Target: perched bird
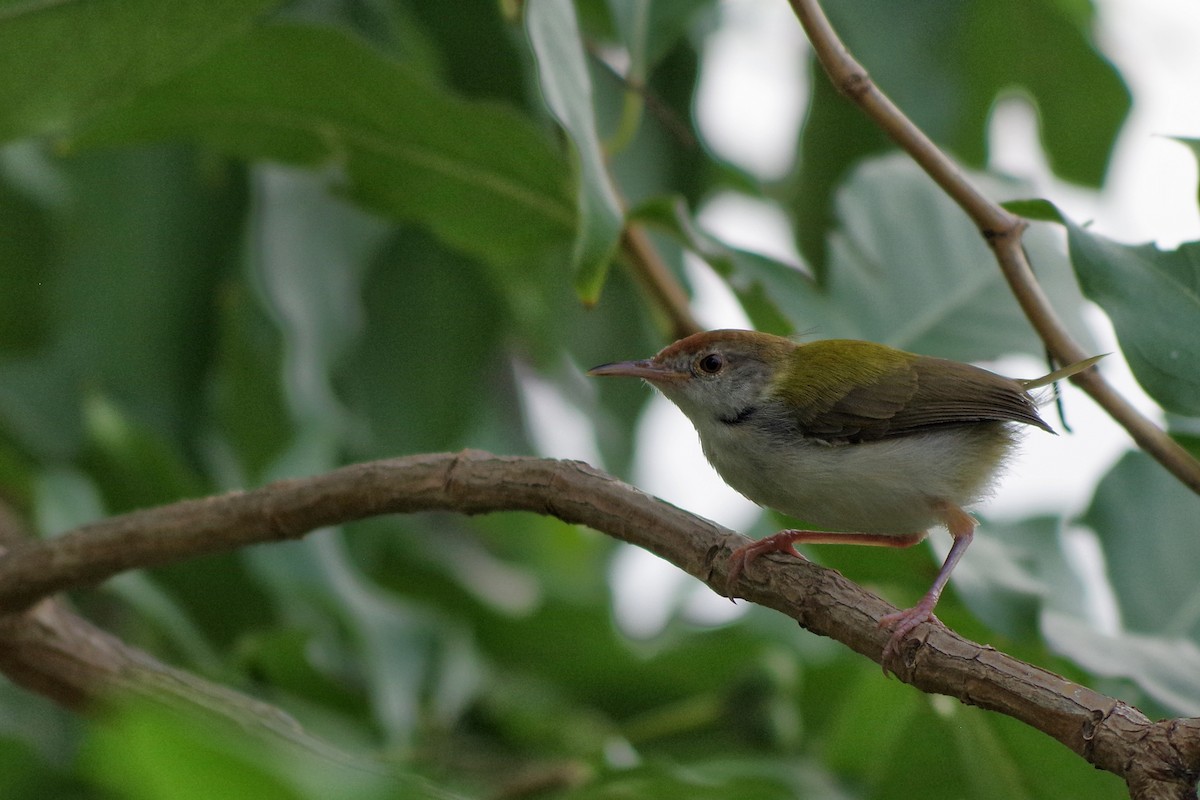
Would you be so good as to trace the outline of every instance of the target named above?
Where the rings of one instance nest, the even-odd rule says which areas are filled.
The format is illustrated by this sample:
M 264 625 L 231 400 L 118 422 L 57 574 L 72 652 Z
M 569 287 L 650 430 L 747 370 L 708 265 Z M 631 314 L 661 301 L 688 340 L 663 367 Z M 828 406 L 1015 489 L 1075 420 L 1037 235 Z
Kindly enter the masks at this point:
M 823 530 L 786 530 L 734 550 L 729 575 L 729 596 L 744 570 L 762 553 L 795 553 L 795 543 L 847 543 L 906 548 L 923 540 L 930 526 L 943 524 L 953 538 L 952 546 L 930 589 L 913 608 L 885 616 L 879 623 L 893 632 L 882 654 L 885 665 L 911 630 L 933 618 L 933 611 L 951 573 L 970 543 L 977 523 L 964 509 L 987 494 L 1002 464 L 1015 447 L 1022 424 L 1054 432 L 1040 416 L 1029 391 L 1089 368 L 1100 355 L 1031 380 L 1010 379 L 966 363 L 913 354 L 875 343 L 853 340 L 828 340 L 800 343 L 778 336 L 743 330 L 719 330 L 695 334 L 673 343 L 650 359 L 607 364 L 590 369 L 588 375 L 639 377 L 658 389 L 693 422 L 708 461 L 729 485 L 759 505 L 771 508 Z

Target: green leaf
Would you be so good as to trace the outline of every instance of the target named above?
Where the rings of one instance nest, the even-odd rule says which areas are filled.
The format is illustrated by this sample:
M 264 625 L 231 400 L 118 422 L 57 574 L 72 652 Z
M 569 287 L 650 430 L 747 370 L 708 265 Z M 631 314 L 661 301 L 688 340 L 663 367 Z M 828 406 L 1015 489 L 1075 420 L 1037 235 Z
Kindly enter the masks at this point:
M 1105 176 L 1116 138 L 1131 108 L 1131 94 L 1113 65 L 1099 52 L 1095 41 L 1096 11 L 1088 5 L 1031 0 L 975 1 L 966 4 L 962 28 L 951 29 L 956 35 L 953 69 L 965 69 L 971 91 L 966 96 L 960 119 L 965 121 L 950 148 L 978 166 L 985 156 L 986 127 L 996 97 L 1012 91 L 1018 85 L 1037 109 L 1040 142 L 1054 173 L 1069 181 L 1098 187 Z M 1088 87 L 1087 92 L 1078 92 L 1078 84 L 1062 80 L 1061 75 L 1072 75 Z
M 73 456 L 85 442 L 80 401 L 86 390 L 115 404 L 133 423 L 169 440 L 181 452 L 193 442 L 183 443 L 183 433 L 203 408 L 203 368 L 210 354 L 215 291 L 231 265 L 228 243 L 240 228 L 241 186 L 218 168 L 206 172 L 189 151 L 178 147 L 158 147 L 135 151 L 109 151 L 56 162 L 51 178 L 60 188 L 54 232 L 57 239 L 53 267 L 46 275 L 52 333 L 46 346 L 17 358 L 0 359 L 0 417 L 7 417 L 31 450 Z
M 904 349 L 967 361 L 990 358 L 1010 352 L 1042 353 L 1044 348 L 1013 297 L 983 238 L 957 207 L 906 157 L 898 155 L 864 163 L 846 182 L 834 200 L 839 228 L 831 235 L 829 275 L 826 294 L 791 299 L 794 319 L 803 320 L 820 335 L 870 339 Z M 1082 302 L 1056 244 L 1047 237 L 1029 235 L 1025 242 L 1047 292 L 1054 298 L 1060 314 L 1086 342 L 1089 338 L 1080 316 Z M 1019 186 L 973 175 L 990 195 L 1001 196 L 1019 191 Z
M 1062 215 L 1054 204 L 1044 199 L 1033 198 L 1007 201 L 1000 204 L 1007 210 L 1030 220 L 1048 222 L 1062 222 Z
M 1042 616 L 1043 634 L 1050 645 L 1096 675 L 1128 680 L 1161 707 L 1164 713 L 1194 715 L 1200 712 L 1200 598 L 1192 566 L 1200 555 L 1200 542 L 1195 535 L 1195 521 L 1200 515 L 1200 499 L 1172 478 L 1146 455 L 1138 451 L 1127 453 L 1100 483 L 1083 520 L 1098 536 L 1108 569 L 1107 576 L 1118 605 L 1121 625 L 1116 631 L 1101 632 L 1087 622 L 1086 608 L 1049 608 Z
M 1060 215 L 1060 219 L 1067 228 L 1070 257 L 1084 294 L 1103 308 L 1114 326 L 1123 353 L 1140 385 L 1166 410 L 1186 416 L 1200 416 L 1200 327 L 1196 323 L 1200 318 L 1200 242 L 1183 243 L 1177 250 L 1165 251 L 1152 244 L 1125 245 L 1083 229 Z
M 126 604 L 129 610 L 137 613 L 142 623 L 143 648 L 148 645 L 148 638 L 152 633 L 156 638 L 156 649 L 167 648 L 178 654 L 182 664 L 203 674 L 219 674 L 223 667 L 223 659 L 201 628 L 175 596 L 163 589 L 159 582 L 143 571 L 130 571 L 117 575 L 106 582 L 102 591 L 111 597 L 118 598 Z M 210 578 L 221 585 L 221 595 L 226 604 L 239 602 L 232 587 L 240 576 L 230 576 L 227 570 L 217 574 L 211 574 Z M 238 619 L 237 624 L 243 624 L 246 620 Z M 225 616 L 230 616 L 226 607 Z
M 135 800 L 154 800 L 165 797 L 194 800 L 216 796 L 267 798 L 274 800 L 306 800 L 337 795 L 352 800 L 378 800 L 411 791 L 416 796 L 446 798 L 450 796 L 416 781 L 397 780 L 354 764 L 335 753 L 317 753 L 273 739 L 258 738 L 233 725 L 142 700 L 125 701 L 103 719 L 92 724 L 83 745 L 81 760 L 82 773 L 115 796 Z
M 1083 521 L 1099 535 L 1109 566 L 1109 575 L 1119 603 L 1124 625 L 1141 633 L 1169 633 L 1188 636 L 1200 642 L 1200 592 L 1195 579 L 1194 564 L 1200 563 L 1200 537 L 1196 537 L 1196 520 L 1200 518 L 1200 499 L 1140 451 L 1126 454 L 1100 483 Z
M 547 105 L 573 141 L 579 178 L 577 197 L 579 225 L 576 235 L 573 261 L 576 271 L 575 287 L 582 300 L 590 304 L 597 301 L 620 236 L 623 222 L 621 202 L 609 176 L 595 121 L 591 81 L 587 71 L 585 56 L 574 8 L 570 0 L 531 0 L 526 7 L 526 27 L 537 61 L 540 86 Z
M 1200 163 L 1200 138 L 1171 137 L 1183 145 L 1191 150 L 1199 165 Z M 1198 182 L 1197 197 L 1198 202 L 1200 202 L 1200 182 Z
M 172 447 L 169 440 L 131 419 L 108 399 L 97 395 L 89 395 L 82 400 L 87 445 L 81 459 L 95 478 L 110 511 L 118 512 L 167 503 L 185 497 L 193 497 L 203 493 L 204 485 Z
M 38 477 L 35 488 L 35 516 L 36 526 L 43 536 L 55 536 L 76 527 L 102 518 L 105 511 L 100 493 L 93 482 L 85 475 L 73 469 L 61 467 L 46 470 Z
M 284 400 L 282 336 L 267 317 L 260 303 L 255 303 L 249 287 L 241 282 L 230 285 L 224 297 L 214 364 L 210 412 L 214 423 L 239 460 L 239 476 L 229 476 L 223 483 L 234 484 L 243 476 L 248 485 L 258 484 L 265 469 L 284 449 L 293 431 Z
M 302 164 L 339 164 L 346 170 L 349 194 L 385 214 L 426 225 L 446 242 L 476 256 L 507 265 L 529 258 L 529 253 L 568 239 L 574 223 L 563 160 L 526 118 L 496 105 L 462 100 L 428 84 L 363 43 L 332 29 L 277 25 L 261 27 L 227 45 L 180 78 L 143 95 L 133 104 L 103 116 L 77 138 L 79 146 L 168 137 L 190 137 L 248 158 L 267 158 Z
M 0 294 L 0 353 L 4 356 L 27 353 L 47 341 L 51 301 L 47 276 L 53 268 L 53 234 L 50 216 L 42 205 L 4 182 L 0 184 L 0 219 L 4 219 L 4 235 L 0 237 L 0 284 L 5 288 Z
M 247 633 L 237 642 L 236 665 L 240 671 L 255 676 L 256 680 L 268 683 L 278 691 L 286 692 L 328 709 L 350 713 L 364 713 L 366 704 L 363 698 L 338 676 L 319 669 L 315 661 L 321 661 L 326 667 L 331 659 L 329 649 L 322 646 L 319 637 L 308 630 L 276 624 Z M 313 658 L 316 652 L 321 654 L 319 658 Z
M 1143 692 L 1143 697 L 1127 690 L 1113 693 L 1124 695 L 1127 702 L 1138 704 L 1151 716 L 1177 715 L 1193 717 L 1200 713 L 1200 648 L 1194 640 L 1168 635 L 1150 636 L 1127 631 L 1110 634 L 1101 633 L 1078 617 L 1050 611 L 1042 618 L 1043 633 L 1049 645 L 1098 677 L 1127 681 Z M 1159 711 L 1150 704 L 1157 704 Z
M 464 95 L 478 99 L 488 98 L 516 105 L 526 103 L 528 85 L 523 42 L 512 34 L 511 26 L 503 15 L 503 4 L 492 0 L 457 0 L 453 3 L 433 2 L 390 3 L 377 4 L 380 11 L 395 15 L 394 35 L 401 40 L 397 49 L 402 55 L 425 48 L 439 61 L 435 71 L 447 86 Z M 362 25 L 365 34 L 369 34 L 379 26 Z M 429 43 L 414 42 L 423 32 Z
M 488 405 L 511 408 L 517 404 L 516 389 L 507 376 L 508 363 L 504 353 L 506 322 L 502 305 L 480 264 L 444 249 L 419 231 L 405 230 L 393 237 L 375 260 L 363 286 L 364 328 L 336 372 L 342 395 L 362 426 L 363 457 L 373 457 L 476 446 L 470 435 L 473 424 Z
M 317 426 L 328 432 L 340 430 L 345 412 L 330 383 L 336 364 L 358 340 L 362 324 L 363 281 L 389 230 L 383 222 L 330 193 L 327 177 L 292 168 L 262 167 L 257 172 L 251 226 L 258 231 L 264 246 L 255 253 L 255 276 L 265 306 L 277 322 L 286 354 L 283 367 L 287 403 L 293 417 L 312 429 Z
M 842 181 L 857 162 L 886 151 L 889 143 L 885 135 L 867 120 L 858 108 L 840 94 L 814 59 L 810 61 L 808 75 L 811 100 L 804 121 L 797 153 L 798 168 L 788 189 L 787 204 L 795 226 L 797 244 L 802 255 L 812 265 L 816 278 L 824 281 L 828 261 L 827 244 L 830 230 L 835 224 L 833 197 Z M 907 36 L 896 36 L 894 42 L 906 42 Z
M 10 0 L 0 6 L 0 120 L 0 140 L 41 133 L 64 133 L 94 115 L 132 99 L 139 91 L 161 83 L 209 55 L 220 43 L 247 30 L 264 12 L 282 4 L 280 0 L 173 0 L 167 4 L 153 0 L 108 0 L 104 2 Z
M 640 84 L 654 67 L 676 44 L 699 9 L 715 5 L 712 0 L 610 0 L 608 5 L 621 38 L 630 56 L 629 77 Z
M 838 666 L 847 675 L 838 695 L 820 697 L 832 705 L 830 730 L 820 739 L 831 767 L 863 787 L 859 796 L 877 798 L 987 798 L 1056 800 L 1124 797 L 1124 786 L 1118 778 L 1091 768 L 1065 747 L 1048 740 L 1044 734 L 1005 717 L 965 705 L 951 697 L 917 695 L 892 682 L 878 680 L 877 667 L 857 661 Z M 1030 763 L 1047 764 L 1033 774 Z

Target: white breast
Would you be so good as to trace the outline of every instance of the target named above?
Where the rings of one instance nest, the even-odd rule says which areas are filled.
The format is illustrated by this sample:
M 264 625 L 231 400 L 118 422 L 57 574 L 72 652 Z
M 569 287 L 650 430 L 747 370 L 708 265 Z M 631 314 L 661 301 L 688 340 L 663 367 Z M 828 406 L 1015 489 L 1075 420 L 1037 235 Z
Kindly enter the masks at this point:
M 731 426 L 716 422 L 698 429 L 706 457 L 727 483 L 756 503 L 777 510 L 808 525 L 834 531 L 904 535 L 924 531 L 939 521 L 933 506 L 940 500 L 966 507 L 986 495 L 999 465 L 1015 443 L 1015 432 L 1001 423 L 955 428 L 858 444 L 830 444 L 802 438 L 783 445 L 749 426 Z M 996 437 L 997 428 L 1008 434 Z M 989 470 L 979 464 L 996 465 Z

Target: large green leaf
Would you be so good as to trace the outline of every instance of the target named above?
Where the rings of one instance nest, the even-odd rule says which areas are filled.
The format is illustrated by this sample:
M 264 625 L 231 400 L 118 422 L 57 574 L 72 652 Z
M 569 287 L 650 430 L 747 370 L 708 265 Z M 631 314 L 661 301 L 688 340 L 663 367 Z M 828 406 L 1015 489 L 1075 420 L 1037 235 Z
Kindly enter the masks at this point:
M 141 90 L 158 85 L 209 55 L 222 42 L 245 31 L 264 12 L 281 4 L 281 0 L 173 0 L 167 4 L 153 0 L 65 0 L 61 2 L 38 2 L 34 0 L 8 0 L 0 5 L 0 123 L 0 140 L 47 132 L 64 133 L 90 117 L 133 98 Z
M 310 428 L 322 428 L 327 436 L 342 429 L 343 408 L 331 384 L 335 366 L 353 346 L 362 330 L 363 281 L 371 262 L 388 234 L 388 227 L 378 219 L 332 195 L 327 177 L 296 169 L 263 166 L 256 173 L 251 224 L 258 233 L 259 247 L 254 254 L 254 278 L 268 312 L 273 316 L 283 340 L 286 354 L 283 366 L 286 397 L 293 418 Z
M 1200 538 L 1197 534 L 1197 522 L 1200 518 L 1200 498 L 1171 478 L 1145 454 L 1132 452 L 1126 455 L 1099 485 L 1084 521 L 1098 533 L 1109 564 L 1109 576 L 1117 597 L 1124 625 L 1137 632 L 1183 635 L 1200 642 L 1200 591 L 1192 567 L 1200 558 Z
M 88 729 L 82 752 L 82 773 L 94 786 L 130 800 L 152 800 L 165 797 L 192 800 L 217 796 L 303 800 L 335 796 L 355 800 L 379 800 L 397 796 L 426 797 L 436 800 L 451 800 L 456 796 L 411 777 L 356 763 L 336 751 L 320 752 L 277 739 L 258 737 L 233 725 L 141 700 L 125 700 Z
M 528 82 L 522 42 L 505 17 L 505 4 L 489 0 L 457 0 L 452 3 L 426 1 L 404 3 L 391 2 L 378 4 L 382 9 L 401 16 L 395 24 L 395 33 L 408 46 L 420 31 L 429 39 L 429 50 L 437 59 L 436 73 L 454 90 L 472 98 L 488 98 L 518 104 L 526 102 L 532 89 Z
M 1116 630 L 1100 630 L 1095 621 L 1095 608 L 1066 599 L 1059 591 L 1063 582 L 1044 570 L 1048 561 L 1065 582 L 1079 584 L 1079 568 L 1067 570 L 1061 553 L 1050 553 L 1037 564 L 1049 589 L 1041 615 L 1041 630 L 1050 646 L 1094 674 L 1123 680 L 1109 689 L 1122 698 L 1142 705 L 1149 713 L 1194 715 L 1200 711 L 1200 596 L 1191 566 L 1200 555 L 1200 539 L 1196 538 L 1195 521 L 1200 515 L 1200 498 L 1171 478 L 1144 453 L 1133 452 L 1126 454 L 1100 484 L 1083 520 L 1097 535 L 1107 566 L 1107 580 L 1115 597 L 1119 619 Z
M 577 291 L 585 302 L 594 303 L 598 298 L 619 239 L 623 221 L 621 203 L 609 175 L 596 127 L 591 82 L 587 69 L 583 44 L 573 5 L 570 0 L 531 0 L 526 9 L 526 26 L 538 63 L 538 71 L 542 93 L 549 108 L 570 136 L 575 148 L 579 177 L 577 195 L 579 223 L 574 252 Z
M 1092 3 L 1033 0 L 977 0 L 967 5 L 962 28 L 952 28 L 957 35 L 948 65 L 963 72 L 964 103 L 950 149 L 979 166 L 986 156 L 985 127 L 996 98 L 1019 88 L 1037 109 L 1041 144 L 1055 174 L 1074 182 L 1098 187 L 1105 176 L 1116 138 L 1131 107 L 1131 96 L 1117 70 L 1097 48 L 1096 13 Z M 1067 73 L 1086 84 L 1086 93 L 1060 77 Z
M 1122 350 L 1139 382 L 1166 410 L 1185 415 L 1200 416 L 1200 327 L 1196 324 L 1200 317 L 1200 242 L 1185 243 L 1173 251 L 1163 251 L 1152 245 L 1125 246 L 1070 224 L 1069 242 L 1072 260 L 1085 294 L 1103 308 L 1113 322 Z
M 1151 717 L 1178 715 L 1193 717 L 1200 713 L 1200 649 L 1195 640 L 1171 635 L 1145 635 L 1130 631 L 1107 634 L 1098 632 L 1093 625 L 1071 615 L 1050 611 L 1042 617 L 1043 635 L 1052 648 L 1068 656 L 1076 663 L 1097 677 L 1122 680 L 1105 687 L 1110 693 L 1140 707 Z
M 1064 747 L 1051 741 L 1042 733 L 1004 717 L 974 708 L 947 697 L 924 697 L 894 683 L 879 680 L 876 665 L 860 662 L 841 666 L 848 674 L 840 695 L 820 698 L 831 704 L 832 725 L 821 743 L 833 768 L 865 787 L 864 797 L 889 798 L 1016 798 L 1055 800 L 1069 798 L 1117 798 L 1126 796 L 1123 784 L 1114 776 L 1096 771 Z M 1032 763 L 1046 766 L 1035 771 L 1029 768 Z
M 507 266 L 529 257 L 530 252 L 569 239 L 575 226 L 564 161 L 529 121 L 507 108 L 462 100 L 426 82 L 361 42 L 333 29 L 277 25 L 262 27 L 226 45 L 180 78 L 142 95 L 133 104 L 103 116 L 76 139 L 81 146 L 169 136 L 194 138 L 245 157 L 342 166 L 347 174 L 349 193 L 386 214 L 426 225 L 452 246 Z
M 1059 222 L 1067 228 L 1071 261 L 1084 294 L 1104 309 L 1114 326 L 1123 353 L 1140 385 L 1166 410 L 1186 416 L 1200 416 L 1200 327 L 1196 324 L 1200 317 L 1200 242 L 1186 242 L 1174 250 L 1165 251 L 1152 244 L 1127 245 L 1090 232 L 1072 222 L 1053 205 L 1043 200 L 1019 204 L 1024 212 L 1037 218 Z
M 374 261 L 363 289 L 364 329 L 336 373 L 341 390 L 361 426 L 362 456 L 378 456 L 479 446 L 468 434 L 486 406 L 512 409 L 517 403 L 502 348 L 505 340 L 505 320 L 500 303 L 480 264 L 444 249 L 419 231 L 407 229 L 395 235 Z
M 964 360 L 974 360 L 1011 352 L 1042 353 L 1043 347 L 1013 297 L 983 238 L 962 213 L 908 158 L 899 155 L 863 164 L 844 185 L 835 199 L 838 228 L 831 236 L 827 299 L 821 311 L 813 310 L 810 323 L 820 335 L 852 335 L 911 350 Z M 1082 301 L 1058 245 L 1051 236 L 1029 235 L 1024 242 L 1043 286 L 1067 324 L 1085 342 L 1091 339 L 1080 316 Z M 1011 196 L 1023 187 L 975 176 L 986 192 L 999 197 Z M 800 300 L 800 309 L 813 302 L 812 296 Z

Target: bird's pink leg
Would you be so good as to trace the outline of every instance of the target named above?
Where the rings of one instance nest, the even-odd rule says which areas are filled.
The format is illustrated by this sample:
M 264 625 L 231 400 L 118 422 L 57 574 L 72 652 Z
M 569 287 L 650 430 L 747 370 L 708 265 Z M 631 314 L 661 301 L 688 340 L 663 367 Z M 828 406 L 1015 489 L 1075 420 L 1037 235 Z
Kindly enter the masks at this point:
M 924 532 L 899 536 L 845 532 L 832 532 L 788 529 L 735 549 L 731 555 L 726 595 L 732 599 L 734 589 L 742 573 L 756 559 L 765 553 L 778 552 L 802 558 L 794 549 L 796 543 L 824 544 L 854 544 L 893 547 L 900 548 L 914 545 L 926 538 Z
M 898 652 L 898 648 L 911 631 L 923 622 L 936 620 L 933 611 L 947 583 L 952 572 L 972 541 L 976 520 L 956 505 L 948 502 L 939 502 L 938 507 L 939 515 L 953 538 L 953 544 L 931 587 L 914 607 L 884 616 L 879 621 L 879 627 L 892 627 L 892 635 L 883 650 L 881 659 L 886 673 L 888 660 Z

